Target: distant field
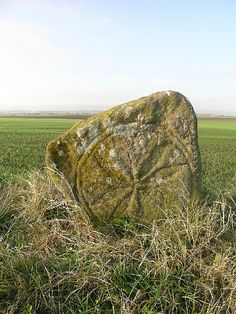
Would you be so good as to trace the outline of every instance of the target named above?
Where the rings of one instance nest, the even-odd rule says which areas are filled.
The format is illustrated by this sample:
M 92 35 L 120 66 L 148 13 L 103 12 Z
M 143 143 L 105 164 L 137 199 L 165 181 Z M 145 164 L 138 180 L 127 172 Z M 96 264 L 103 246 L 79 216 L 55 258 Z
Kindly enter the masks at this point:
M 216 118 L 218 119 L 210 118 L 201 118 L 203 119 L 199 119 L 199 126 L 200 128 L 215 129 L 227 129 L 236 130 L 236 118 Z
M 49 141 L 62 133 L 80 120 L 66 119 L 51 119 L 11 118 L 0 118 L 0 142 L 1 146 L 0 157 L 0 181 L 11 179 L 15 181 L 17 177 L 23 175 L 28 171 L 32 169 L 43 169 L 44 165 L 44 154 L 46 145 Z
M 198 123 L 199 125 L 199 142 L 201 151 L 204 177 L 203 178 L 206 187 L 216 193 L 228 191 L 234 196 L 236 193 L 236 119 L 199 119 Z
M 37 169 L 43 169 L 44 165 L 44 154 L 47 143 L 52 139 L 61 134 L 66 130 L 80 120 L 72 119 L 50 119 L 8 118 L 0 118 L 0 141 L 1 145 L 0 160 L 0 181 L 11 180 L 17 180 L 17 177 L 25 174 L 28 170 Z M 236 193 L 236 119 L 199 119 L 199 140 L 202 157 L 204 178 L 204 182 L 207 188 L 215 193 L 229 191 L 234 194 Z

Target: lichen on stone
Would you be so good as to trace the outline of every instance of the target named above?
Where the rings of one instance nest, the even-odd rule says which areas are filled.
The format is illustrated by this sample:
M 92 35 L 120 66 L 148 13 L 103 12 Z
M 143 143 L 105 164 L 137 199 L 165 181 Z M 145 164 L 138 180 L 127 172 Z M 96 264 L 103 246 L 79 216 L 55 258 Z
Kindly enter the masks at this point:
M 93 217 L 100 220 L 113 218 L 123 214 L 155 217 L 168 202 L 174 202 L 178 204 L 182 204 L 180 189 L 185 189 L 185 199 L 191 200 L 197 197 L 201 188 L 201 164 L 197 138 L 197 120 L 193 109 L 189 101 L 179 93 L 170 91 L 153 94 L 115 107 L 107 111 L 80 122 L 62 136 L 48 144 L 46 155 L 46 162 L 50 176 L 66 197 L 73 198 Z

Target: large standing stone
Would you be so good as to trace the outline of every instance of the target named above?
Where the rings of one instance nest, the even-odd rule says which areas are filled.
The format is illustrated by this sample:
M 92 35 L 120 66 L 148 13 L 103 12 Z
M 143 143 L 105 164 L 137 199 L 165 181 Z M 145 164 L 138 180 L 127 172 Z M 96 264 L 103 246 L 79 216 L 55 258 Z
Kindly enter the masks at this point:
M 183 198 L 190 200 L 196 197 L 200 190 L 201 163 L 197 139 L 197 120 L 193 109 L 188 99 L 179 93 L 171 91 L 155 93 L 149 96 L 117 106 L 107 111 L 80 122 L 63 135 L 48 144 L 46 154 L 46 161 L 50 176 L 58 187 L 62 190 L 65 195 L 75 198 L 87 212 L 90 216 L 101 219 L 109 219 L 118 216 L 122 213 L 143 215 L 152 218 L 166 206 L 174 203 L 181 204 Z

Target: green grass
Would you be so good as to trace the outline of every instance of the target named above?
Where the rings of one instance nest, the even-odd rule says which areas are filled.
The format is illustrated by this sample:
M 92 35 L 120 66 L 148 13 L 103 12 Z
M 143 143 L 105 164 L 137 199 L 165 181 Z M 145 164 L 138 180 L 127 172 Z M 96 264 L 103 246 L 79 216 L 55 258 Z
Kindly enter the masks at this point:
M 163 208 L 163 218 L 152 222 L 124 217 L 110 223 L 95 228 L 82 208 L 72 203 L 68 204 L 43 172 L 31 172 L 36 169 L 42 170 L 44 166 L 44 151 L 48 141 L 62 133 L 75 123 L 75 120 L 42 119 L 0 119 L 0 140 L 1 144 L 0 165 L 0 175 L 4 184 L 0 185 L 0 314 L 7 314 L 76 314 L 106 313 L 111 314 L 198 313 L 203 314 L 236 313 L 236 222 L 235 218 L 236 204 L 234 199 L 236 166 L 236 120 L 203 120 L 199 120 L 199 139 L 203 164 L 203 180 L 206 188 L 218 197 L 205 200 L 191 208 Z
M 223 129 L 232 130 L 236 131 L 236 119 L 234 118 L 201 118 L 203 119 L 199 119 L 199 125 L 200 129 Z M 235 136 L 236 138 L 236 135 Z
M 0 181 L 15 181 L 30 170 L 44 169 L 44 154 L 47 143 L 51 140 L 64 132 L 79 120 L 69 119 L 40 119 L 18 118 L 0 118 L 0 141 L 1 145 L 0 162 Z M 236 190 L 235 184 L 236 178 L 236 119 L 199 119 L 199 140 L 201 151 L 203 167 L 203 181 L 207 189 L 216 194 L 227 192 L 234 194 Z
M 236 178 L 236 119 L 199 119 L 199 142 L 201 151 L 203 170 L 203 182 L 207 189 L 217 195 L 220 193 L 227 193 L 236 196 L 236 184 L 235 186 Z
M 21 176 L 30 170 L 38 169 L 42 170 L 44 167 L 44 154 L 47 143 L 51 140 L 64 132 L 79 120 L 67 119 L 45 119 L 13 118 L 0 118 L 0 141 L 1 145 L 0 162 L 0 181 L 7 181 L 11 180 L 16 181 Z
M 100 231 L 91 224 L 85 212 L 76 204 L 67 204 L 48 179 L 41 174 L 35 173 L 16 186 L 10 186 L 0 190 L 0 313 L 74 314 L 113 313 L 135 314 L 174 313 L 197 313 L 201 314 L 236 313 L 236 258 L 235 235 L 236 223 L 234 217 L 236 204 L 226 199 L 211 203 L 203 203 L 190 208 L 164 208 L 165 216 L 160 220 L 149 222 L 125 218 L 103 225 Z

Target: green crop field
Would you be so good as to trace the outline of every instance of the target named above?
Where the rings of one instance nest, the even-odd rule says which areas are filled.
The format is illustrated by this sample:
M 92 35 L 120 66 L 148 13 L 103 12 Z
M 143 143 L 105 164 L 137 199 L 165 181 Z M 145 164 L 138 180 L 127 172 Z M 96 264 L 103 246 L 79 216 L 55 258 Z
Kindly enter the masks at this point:
M 44 165 L 44 154 L 45 148 L 48 142 L 65 131 L 79 120 L 67 119 L 47 119 L 15 118 L 0 118 L 0 141 L 1 145 L 0 162 L 0 181 L 4 181 L 10 179 L 15 181 L 20 176 L 25 174 L 28 170 L 37 169 L 43 169 Z
M 201 151 L 203 172 L 203 177 L 204 185 L 215 194 L 222 193 L 229 193 L 234 196 L 236 192 L 236 123 L 236 119 L 199 119 L 198 123 L 199 125 L 199 142 Z
M 45 148 L 49 140 L 50 140 L 61 134 L 79 120 L 71 119 L 53 119 L 13 118 L 0 118 L 0 141 L 1 145 L 0 162 L 0 181 L 17 180 L 18 177 L 23 175 L 30 170 L 37 169 L 43 170 L 44 166 L 44 156 Z M 203 180 L 207 189 L 215 193 L 226 192 L 235 193 L 236 189 L 235 185 L 236 177 L 236 119 L 199 119 L 199 140 L 202 158 L 203 170 Z

